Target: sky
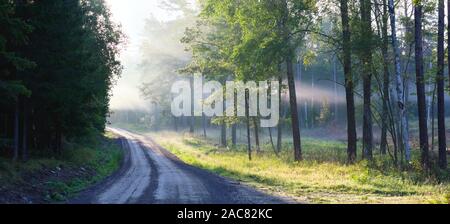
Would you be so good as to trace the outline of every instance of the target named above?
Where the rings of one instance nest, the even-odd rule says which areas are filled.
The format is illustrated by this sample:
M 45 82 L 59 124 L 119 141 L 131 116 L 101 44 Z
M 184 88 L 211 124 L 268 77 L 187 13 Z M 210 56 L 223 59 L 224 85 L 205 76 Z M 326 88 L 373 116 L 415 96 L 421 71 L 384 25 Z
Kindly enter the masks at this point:
M 145 109 L 145 102 L 140 95 L 139 90 L 141 76 L 137 68 L 141 57 L 139 49 L 142 39 L 142 34 L 144 33 L 145 21 L 148 18 L 152 15 L 159 20 L 166 21 L 176 18 L 177 15 L 174 15 L 166 11 L 160 7 L 161 0 L 106 0 L 112 12 L 114 21 L 122 26 L 122 30 L 127 37 L 127 42 L 126 46 L 122 52 L 120 59 L 124 67 L 122 75 L 117 84 L 112 90 L 113 95 L 111 101 L 111 109 Z

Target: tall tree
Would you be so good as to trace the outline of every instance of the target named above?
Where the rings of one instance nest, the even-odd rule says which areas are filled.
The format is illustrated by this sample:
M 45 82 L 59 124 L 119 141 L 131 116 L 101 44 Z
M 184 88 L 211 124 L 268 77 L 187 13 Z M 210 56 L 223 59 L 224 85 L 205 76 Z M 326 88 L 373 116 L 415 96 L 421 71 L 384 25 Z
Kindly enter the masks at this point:
M 383 73 L 382 100 L 383 98 L 382 114 L 383 118 L 389 117 L 389 111 L 390 93 L 389 88 L 390 90 L 390 77 L 389 68 L 388 49 L 389 45 L 388 28 L 388 19 L 389 17 L 387 0 L 383 0 L 382 5 L 382 10 L 381 33 L 382 43 L 381 50 L 382 48 L 383 66 Z M 382 119 L 380 151 L 384 156 L 387 152 L 388 142 L 387 136 L 388 132 L 388 125 L 389 127 L 388 119 Z
M 429 155 L 428 134 L 426 118 L 426 100 L 425 91 L 424 74 L 423 51 L 422 28 L 423 6 L 421 0 L 416 0 L 414 7 L 415 31 L 415 51 L 416 73 L 416 80 L 417 94 L 419 127 L 420 145 L 422 165 L 426 170 L 430 167 L 429 160 Z
M 437 66 L 438 64 L 436 79 L 437 87 L 438 109 L 438 130 L 439 152 L 439 167 L 442 169 L 446 169 L 447 167 L 446 128 L 445 130 L 445 106 L 444 71 L 445 56 L 444 47 L 444 40 L 445 24 L 444 20 L 445 16 L 444 4 L 444 0 L 439 0 L 438 7 L 438 36 L 437 59 Z
M 360 0 L 360 12 L 361 16 L 360 41 L 359 52 L 361 60 L 362 65 L 363 87 L 363 96 L 364 100 L 363 111 L 363 157 L 367 159 L 371 160 L 373 156 L 373 130 L 371 97 L 372 93 L 372 77 L 373 73 L 372 62 L 372 26 L 371 13 L 372 5 L 370 0 Z
M 400 135 L 397 135 L 401 138 L 398 141 L 406 153 L 406 160 L 409 161 L 410 159 L 409 154 L 410 156 L 409 135 L 407 125 L 407 119 L 406 106 L 404 100 L 404 87 L 403 85 L 404 81 L 401 74 L 400 51 L 397 36 L 395 7 L 394 0 L 389 0 L 388 4 L 389 8 L 390 21 L 391 29 L 391 42 L 392 48 L 394 52 L 394 67 L 396 84 L 397 98 L 397 103 L 398 117 L 401 119 L 398 119 L 398 124 Z
M 356 124 L 355 113 L 354 90 L 354 85 L 352 72 L 351 49 L 351 38 L 349 17 L 348 10 L 348 0 L 340 0 L 340 10 L 342 23 L 343 41 L 343 59 L 345 79 L 346 100 L 347 104 L 347 135 L 348 147 L 347 145 L 348 162 L 351 163 L 355 162 L 357 154 L 357 141 Z

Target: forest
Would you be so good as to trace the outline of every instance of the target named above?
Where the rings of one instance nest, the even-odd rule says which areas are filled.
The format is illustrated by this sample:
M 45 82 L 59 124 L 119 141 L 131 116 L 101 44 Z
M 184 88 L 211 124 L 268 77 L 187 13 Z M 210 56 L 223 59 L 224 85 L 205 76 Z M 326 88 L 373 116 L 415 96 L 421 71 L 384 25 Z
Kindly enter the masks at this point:
M 172 21 L 159 21 L 155 18 L 148 19 L 141 47 L 142 60 L 139 69 L 142 74 L 141 94 L 148 102 L 148 109 L 116 109 L 110 119 L 113 125 L 148 132 L 155 132 L 156 139 L 161 138 L 162 145 L 191 164 L 212 170 L 225 169 L 221 174 L 234 177 L 230 172 L 240 172 L 221 160 L 232 159 L 265 160 L 270 157 L 277 161 L 307 163 L 339 163 L 345 165 L 367 163 L 368 173 L 381 171 L 381 175 L 389 176 L 392 169 L 394 173 L 403 173 L 400 178 L 422 183 L 433 180 L 448 187 L 449 178 L 447 141 L 449 77 L 448 72 L 448 12 L 445 1 L 423 0 L 419 1 L 405 0 L 241 0 L 204 0 L 192 5 L 189 1 L 175 0 L 167 4 L 170 11 L 183 14 Z M 277 127 L 263 128 L 258 126 L 261 117 L 208 117 L 172 116 L 171 105 L 174 95 L 170 87 L 177 79 L 192 81 L 196 77 L 217 81 L 224 85 L 228 81 L 253 81 L 276 80 L 280 81 L 280 122 Z M 262 175 L 254 178 L 238 176 L 251 182 L 263 182 L 257 178 L 272 180 L 265 174 L 245 170 L 247 166 L 257 169 L 256 162 L 245 164 L 242 172 L 248 175 Z M 191 134 L 176 138 L 168 139 L 174 132 Z M 205 152 L 194 152 L 199 147 L 210 148 Z M 277 163 L 271 160 L 267 166 Z
M 1 0 L 0 61 L 1 65 L 0 82 L 0 152 L 2 156 L 11 158 L 15 161 L 26 161 L 30 155 L 41 155 L 52 156 L 61 154 L 65 141 L 74 141 L 103 132 L 109 112 L 110 89 L 121 72 L 122 66 L 118 60 L 119 46 L 125 38 L 116 24 L 111 22 L 110 13 L 104 1 L 79 1 L 75 0 L 53 1 L 49 0 L 35 1 L 17 1 Z
M 172 154 L 188 165 L 244 183 L 269 195 L 288 197 L 299 203 L 450 203 L 450 176 L 448 143 L 450 122 L 450 1 L 438 0 L 155 0 L 156 7 L 166 15 L 164 19 L 153 12 L 148 12 L 138 39 L 137 48 L 127 51 L 128 31 L 121 26 L 120 16 L 110 8 L 118 2 L 113 0 L 0 0 L 0 202 L 29 203 L 33 198 L 22 196 L 36 186 L 26 185 L 30 172 L 77 173 L 71 180 L 54 178 L 37 180 L 42 186 L 42 196 L 36 196 L 36 203 L 65 202 L 120 168 L 121 161 L 129 159 L 131 166 L 138 166 L 142 173 L 129 173 L 139 179 L 127 185 L 120 182 L 127 178 L 116 177 L 118 186 L 149 185 L 152 180 L 148 169 L 158 169 L 159 186 L 164 188 L 164 173 L 160 170 L 169 165 L 151 153 L 163 151 L 163 155 Z M 267 117 L 250 113 L 249 94 L 259 89 L 245 88 L 245 116 L 212 116 L 203 113 L 198 116 L 175 116 L 173 110 L 173 85 L 178 81 L 190 82 L 191 104 L 227 105 L 226 87 L 202 96 L 206 99 L 195 103 L 194 80 L 214 81 L 225 87 L 227 82 L 277 82 L 279 122 L 276 127 L 263 127 L 260 122 Z M 127 95 L 115 84 L 128 81 L 129 75 L 138 76 L 139 84 L 133 87 L 141 97 L 140 105 L 131 105 L 136 99 Z M 147 202 L 147 190 L 124 201 L 108 191 L 93 203 Z M 189 170 L 179 168 L 180 175 L 168 177 L 173 183 L 192 176 Z M 191 203 L 197 196 L 182 195 L 176 203 Z M 121 53 L 138 52 L 137 60 L 125 60 Z M 189 179 L 196 185 L 198 180 L 208 182 L 206 176 Z M 17 182 L 25 186 L 23 191 L 16 193 Z M 131 158 L 116 148 L 122 148 L 131 152 Z M 120 106 L 110 106 L 115 99 L 120 98 Z M 204 198 L 204 202 L 215 203 L 216 198 Z M 130 13 L 132 24 L 141 23 Z M 167 194 L 175 186 L 166 186 Z

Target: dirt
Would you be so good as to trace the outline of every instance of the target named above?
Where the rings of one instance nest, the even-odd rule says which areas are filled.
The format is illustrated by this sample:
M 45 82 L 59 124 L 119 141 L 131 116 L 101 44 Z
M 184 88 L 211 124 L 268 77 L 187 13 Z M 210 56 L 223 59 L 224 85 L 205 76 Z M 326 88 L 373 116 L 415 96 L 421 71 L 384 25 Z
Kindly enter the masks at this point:
M 68 167 L 55 167 L 51 168 L 47 167 L 43 167 L 39 170 L 32 173 L 23 173 L 17 182 L 6 184 L 2 184 L 0 187 L 0 204 L 36 204 L 55 203 L 51 196 L 53 195 L 62 193 L 54 191 L 48 183 L 52 183 L 62 182 L 67 183 L 76 179 L 84 179 L 89 178 L 95 175 L 95 173 L 92 169 L 81 167 L 76 168 Z

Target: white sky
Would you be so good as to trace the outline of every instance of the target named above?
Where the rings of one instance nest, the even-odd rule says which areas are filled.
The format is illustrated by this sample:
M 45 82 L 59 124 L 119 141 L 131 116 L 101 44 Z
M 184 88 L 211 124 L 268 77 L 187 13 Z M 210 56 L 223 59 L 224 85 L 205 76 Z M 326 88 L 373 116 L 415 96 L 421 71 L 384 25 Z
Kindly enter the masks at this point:
M 139 49 L 144 31 L 145 19 L 150 17 L 151 14 L 156 18 L 162 21 L 166 21 L 176 18 L 176 15 L 172 15 L 159 7 L 161 0 L 106 0 L 110 8 L 113 15 L 113 20 L 117 23 L 121 24 L 123 32 L 125 33 L 128 38 L 126 47 L 122 53 L 121 60 L 124 67 L 123 73 L 117 84 L 113 89 L 113 96 L 111 100 L 111 109 L 134 109 L 139 108 L 143 109 L 145 106 L 144 101 L 141 97 L 139 92 L 140 80 L 141 75 L 139 73 L 136 68 L 140 61 L 140 54 Z

